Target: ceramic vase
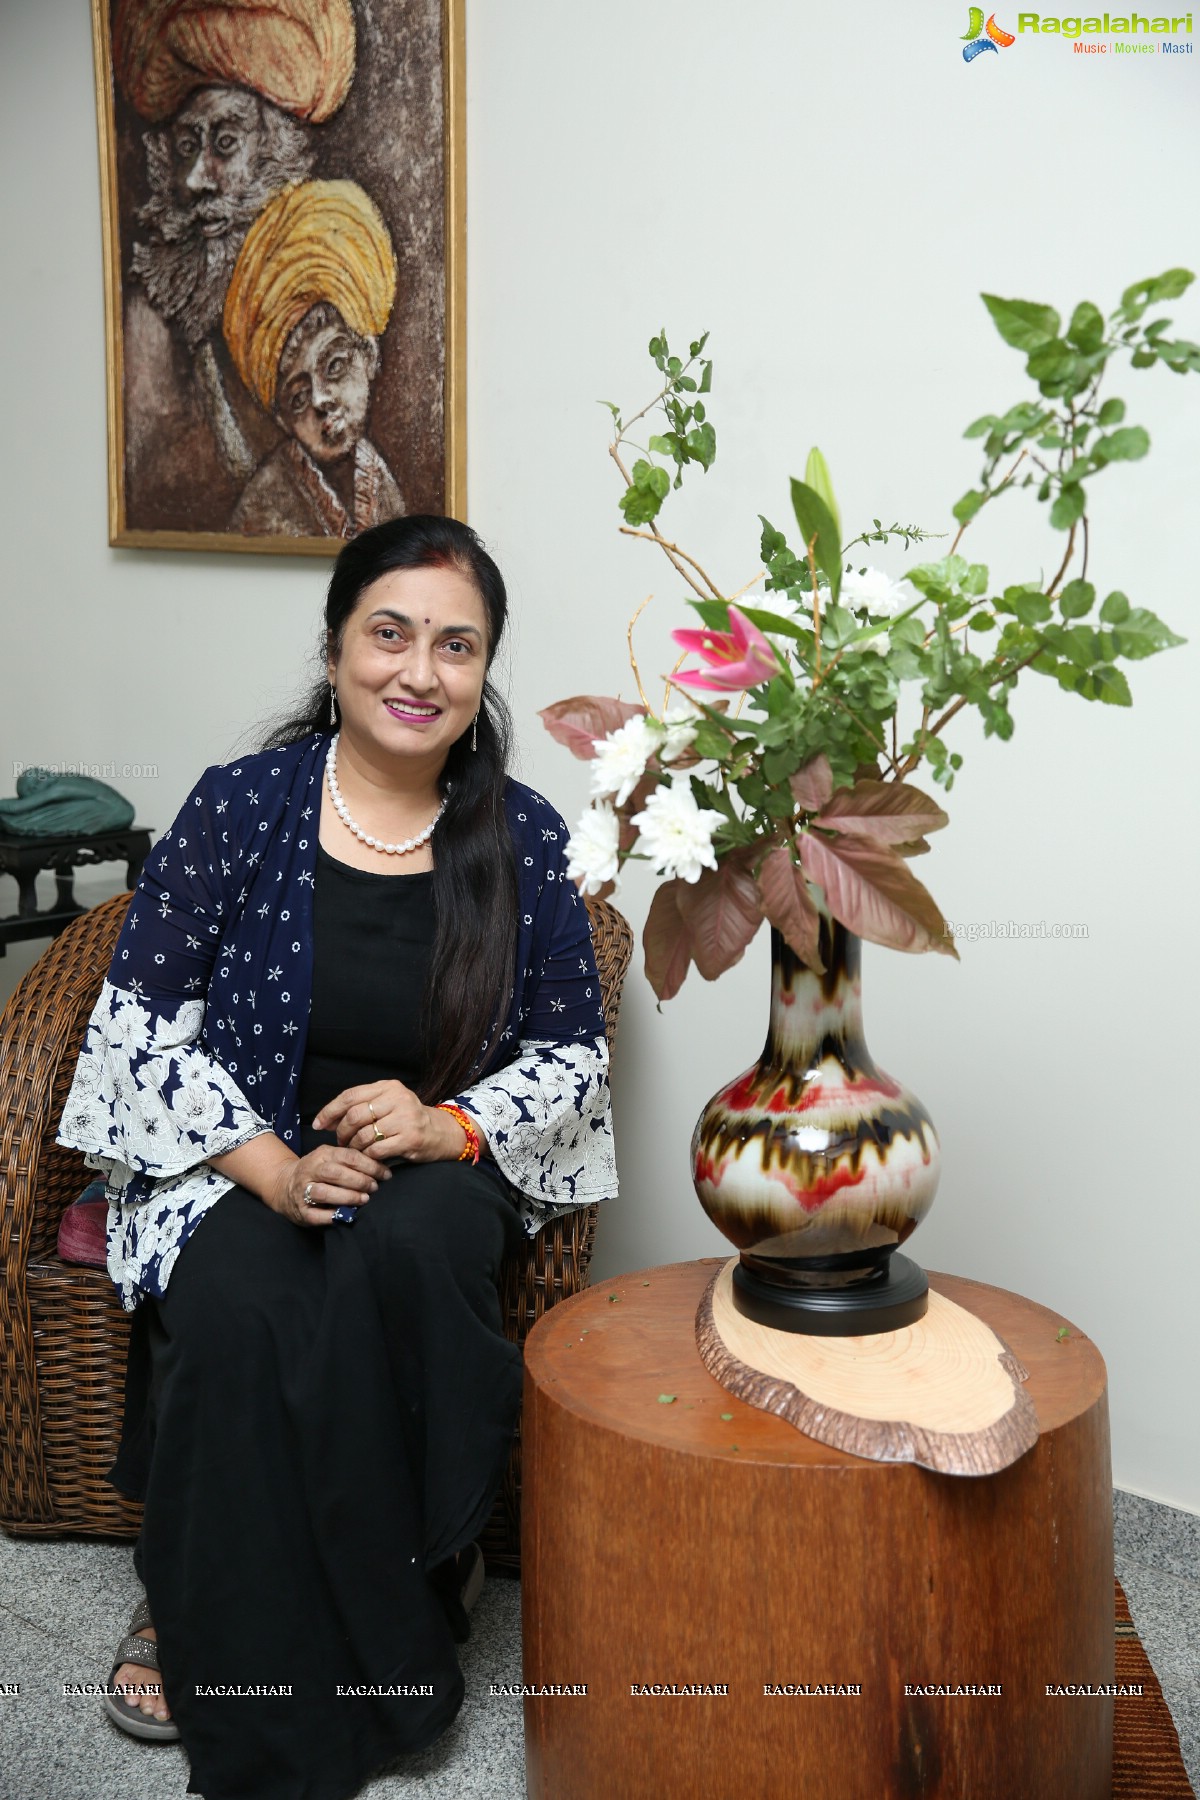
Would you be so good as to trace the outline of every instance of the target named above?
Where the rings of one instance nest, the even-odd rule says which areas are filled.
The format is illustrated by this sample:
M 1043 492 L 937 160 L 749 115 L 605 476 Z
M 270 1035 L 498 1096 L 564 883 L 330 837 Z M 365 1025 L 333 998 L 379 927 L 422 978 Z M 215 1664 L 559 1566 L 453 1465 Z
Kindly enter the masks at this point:
M 716 1094 L 700 1116 L 692 1140 L 693 1175 L 698 1197 L 708 1216 L 742 1253 L 732 1281 L 737 1309 L 774 1328 L 828 1335 L 870 1334 L 904 1327 L 924 1315 L 928 1302 L 927 1280 L 917 1264 L 897 1253 L 929 1210 L 938 1184 L 941 1150 L 926 1108 L 907 1088 L 876 1066 L 866 1046 L 862 1028 L 861 940 L 823 913 L 819 942 L 824 975 L 803 965 L 778 931 L 772 930 L 770 1030 L 760 1062 Z

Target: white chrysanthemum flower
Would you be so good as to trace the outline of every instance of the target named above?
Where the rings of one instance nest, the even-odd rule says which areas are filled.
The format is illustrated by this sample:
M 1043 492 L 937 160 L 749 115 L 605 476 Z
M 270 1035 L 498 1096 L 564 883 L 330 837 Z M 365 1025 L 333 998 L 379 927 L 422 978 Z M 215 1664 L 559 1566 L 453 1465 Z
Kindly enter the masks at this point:
M 596 798 L 612 796 L 617 807 L 625 803 L 645 771 L 646 764 L 662 743 L 663 733 L 660 726 L 640 713 L 600 741 L 591 768 L 591 793 Z
M 772 589 L 759 594 L 750 594 L 740 597 L 736 604 L 743 608 L 748 607 L 759 613 L 770 613 L 789 620 L 796 620 L 798 602 L 791 598 L 786 590 Z M 786 632 L 774 632 L 768 627 L 760 627 L 769 641 L 786 654 L 794 654 L 797 640 Z M 822 603 L 828 601 L 828 594 L 822 590 Z
M 687 698 L 675 698 L 663 713 L 660 722 L 665 729 L 665 737 L 659 754 L 661 762 L 670 763 L 691 746 L 696 736 L 697 726 L 704 714 Z
M 698 880 L 704 866 L 715 870 L 717 862 L 712 840 L 714 830 L 722 821 L 722 814 L 715 810 L 698 807 L 687 776 L 673 775 L 669 784 L 659 785 L 648 798 L 646 808 L 631 820 L 640 833 L 638 848 L 650 858 L 658 875 L 680 878 L 690 883 Z
M 852 610 L 867 610 L 871 615 L 892 617 L 912 604 L 917 596 L 907 580 L 895 581 L 884 572 L 873 568 L 867 568 L 861 573 L 852 569 L 843 575 L 840 590 L 840 604 Z
M 605 801 L 588 809 L 570 838 L 567 847 L 567 876 L 573 881 L 581 881 L 583 894 L 595 894 L 607 881 L 615 881 L 618 876 L 619 821 L 612 805 Z

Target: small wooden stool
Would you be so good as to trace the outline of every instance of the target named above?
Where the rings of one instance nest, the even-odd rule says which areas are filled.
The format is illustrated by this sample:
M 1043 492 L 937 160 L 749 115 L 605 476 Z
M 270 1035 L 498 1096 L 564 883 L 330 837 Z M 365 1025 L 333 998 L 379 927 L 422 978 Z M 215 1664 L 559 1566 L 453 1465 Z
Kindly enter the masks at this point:
M 126 866 L 126 886 L 134 888 L 152 844 L 151 828 L 131 827 L 92 835 L 12 836 L 0 832 L 0 874 L 11 874 L 18 882 L 18 912 L 0 919 L 0 956 L 5 956 L 8 944 L 58 934 L 86 910 L 74 899 L 74 869 L 110 861 L 123 861 Z M 36 881 L 39 871 L 54 872 L 57 898 L 51 908 L 38 912 Z
M 940 1475 L 914 1465 L 871 1462 L 825 1446 L 728 1394 L 704 1369 L 693 1342 L 696 1306 L 720 1258 L 644 1270 L 594 1287 L 557 1307 L 532 1329 L 525 1348 L 523 1606 L 527 1795 L 552 1800 L 935 1800 L 1111 1800 L 1113 1696 L 1046 1692 L 1048 1687 L 1114 1684 L 1112 1504 L 1105 1367 L 1095 1345 L 1044 1307 L 992 1286 L 930 1272 L 930 1286 L 986 1320 L 1025 1367 L 1040 1432 L 1036 1445 L 1010 1468 L 984 1478 Z

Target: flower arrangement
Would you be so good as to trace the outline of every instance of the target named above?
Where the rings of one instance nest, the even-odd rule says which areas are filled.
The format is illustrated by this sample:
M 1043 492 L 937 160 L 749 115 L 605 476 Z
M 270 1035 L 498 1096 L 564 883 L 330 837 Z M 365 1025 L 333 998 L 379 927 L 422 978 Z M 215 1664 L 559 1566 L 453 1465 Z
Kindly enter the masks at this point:
M 967 426 L 966 438 L 984 440 L 980 479 L 951 509 L 958 530 L 944 558 L 912 564 L 899 581 L 852 558 L 854 549 L 899 540 L 905 551 L 934 535 L 920 527 L 879 521 L 845 541 L 830 471 L 817 448 L 790 489 L 798 546 L 760 514 L 762 570 L 735 593 L 723 589 L 656 523 L 665 500 L 690 465 L 713 466 L 717 438 L 706 408 L 713 370 L 703 335 L 679 358 L 660 332 L 648 347 L 662 381 L 655 398 L 628 419 L 609 401 L 615 431 L 608 450 L 622 478 L 622 532 L 657 543 L 687 587 L 700 627 L 673 631 L 682 652 L 658 712 L 647 701 L 628 632 L 640 703 L 577 695 L 541 712 L 551 735 L 591 764 L 592 803 L 569 840 L 569 873 L 587 893 L 611 892 L 628 857 L 647 860 L 660 880 L 644 929 L 647 975 L 661 1001 L 677 992 L 693 962 L 707 980 L 738 962 L 765 917 L 805 965 L 822 972 L 818 933 L 822 909 L 860 937 L 901 950 L 957 953 L 936 902 L 908 867 L 948 815 L 908 778 L 921 767 L 948 793 L 963 760 L 947 743 L 946 728 L 968 706 L 980 713 L 986 735 L 1008 740 L 1014 728 L 1010 702 L 1022 674 L 1042 675 L 1083 700 L 1131 705 L 1130 687 L 1120 666 L 1183 643 L 1156 615 L 1113 590 L 1099 604 L 1088 566 L 1092 485 L 1110 465 L 1145 457 L 1150 439 L 1119 398 L 1098 396 L 1110 362 L 1127 352 L 1135 370 L 1159 363 L 1179 374 L 1200 369 L 1200 345 L 1167 335 L 1171 320 L 1145 315 L 1186 292 L 1194 275 L 1178 268 L 1129 287 L 1109 317 L 1084 300 L 1065 324 L 1050 305 L 981 296 L 1001 337 L 1023 353 L 1037 394 Z M 1020 579 L 996 591 L 987 567 L 958 553 L 971 521 L 1010 490 L 1031 488 L 1065 542 L 1051 581 Z M 664 424 L 643 449 L 629 437 L 633 427 L 657 410 Z

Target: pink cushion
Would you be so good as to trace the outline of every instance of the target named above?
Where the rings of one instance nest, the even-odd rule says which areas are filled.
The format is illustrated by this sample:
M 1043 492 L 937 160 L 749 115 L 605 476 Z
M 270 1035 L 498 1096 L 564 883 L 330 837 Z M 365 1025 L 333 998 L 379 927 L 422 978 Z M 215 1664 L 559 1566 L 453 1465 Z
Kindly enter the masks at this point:
M 109 1205 L 104 1195 L 104 1183 L 101 1179 L 92 1182 L 80 1197 L 65 1209 L 61 1218 L 57 1238 L 58 1257 L 61 1262 L 107 1268 L 106 1231 Z

